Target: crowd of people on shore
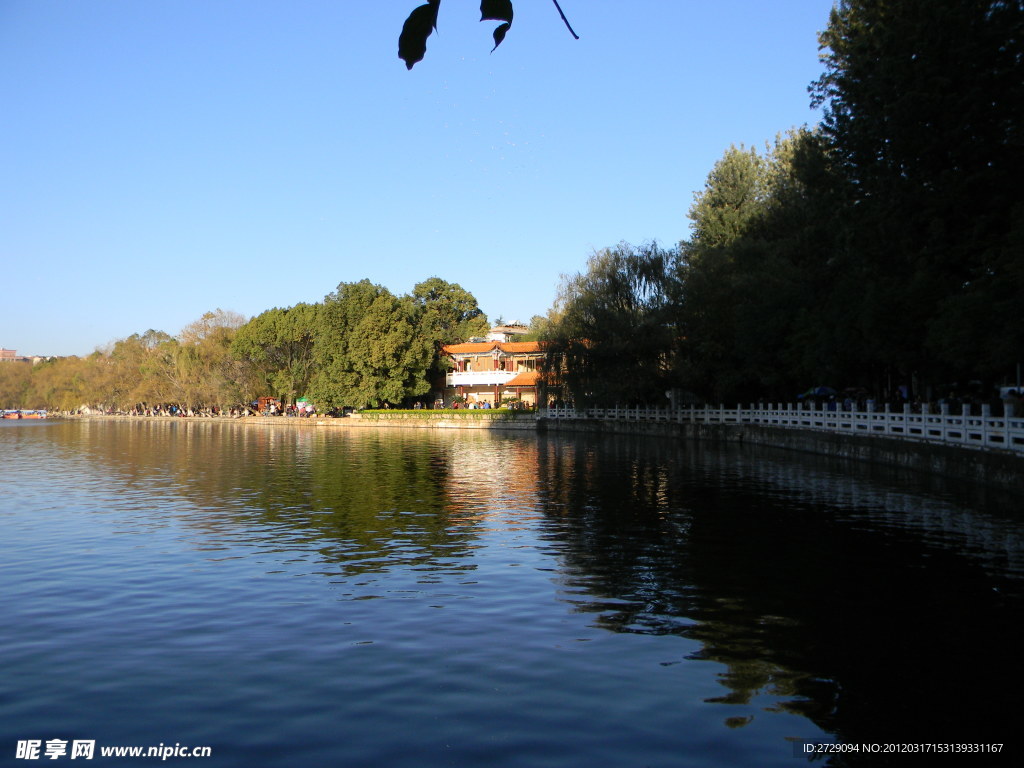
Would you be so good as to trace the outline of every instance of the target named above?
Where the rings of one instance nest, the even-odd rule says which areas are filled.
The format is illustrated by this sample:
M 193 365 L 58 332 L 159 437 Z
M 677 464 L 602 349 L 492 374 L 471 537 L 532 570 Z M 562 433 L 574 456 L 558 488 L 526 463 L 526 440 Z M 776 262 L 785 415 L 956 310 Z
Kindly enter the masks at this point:
M 68 416 L 124 416 L 147 417 L 196 417 L 219 418 L 228 417 L 235 418 L 257 415 L 252 409 L 241 407 L 231 407 L 227 409 L 216 406 L 184 406 L 176 404 L 159 404 L 150 406 L 144 403 L 126 409 L 109 406 L 86 406 L 61 414 Z

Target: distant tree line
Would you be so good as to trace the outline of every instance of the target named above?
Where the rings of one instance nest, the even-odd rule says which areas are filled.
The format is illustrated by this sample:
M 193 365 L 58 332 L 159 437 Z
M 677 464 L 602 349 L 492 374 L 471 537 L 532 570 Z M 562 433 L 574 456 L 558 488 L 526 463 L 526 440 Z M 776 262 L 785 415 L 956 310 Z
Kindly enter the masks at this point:
M 586 404 L 664 404 L 667 392 L 715 402 L 781 401 L 815 386 L 861 387 L 879 397 L 906 385 L 914 396 L 1012 381 L 1024 358 L 1024 0 L 839 0 L 820 39 L 825 72 L 808 90 L 825 115 L 820 127 L 782 134 L 762 151 L 732 146 L 714 166 L 689 210 L 691 236 L 674 247 L 623 244 L 593 254 L 585 271 L 564 278 L 548 316 L 531 322 L 531 336 L 547 343 L 546 375 L 552 394 Z M 433 277 L 402 297 L 368 281 L 343 283 L 320 303 L 269 310 L 250 320 L 220 310 L 209 313 L 174 337 L 152 330 L 120 340 L 105 352 L 33 365 L 0 364 L 0 407 L 73 409 L 85 404 L 177 403 L 227 406 L 269 393 L 288 400 L 304 394 L 324 408 L 397 404 L 424 396 L 446 365 L 440 347 L 484 332 L 487 325 L 474 297 L 459 286 Z
M 34 365 L 20 362 L 0 364 L 0 407 L 8 409 L 50 408 L 69 412 L 84 407 L 126 412 L 144 405 L 175 405 L 183 410 L 245 407 L 264 394 L 290 402 L 307 395 L 322 409 L 400 404 L 424 396 L 447 365 L 440 347 L 487 331 L 487 320 L 473 296 L 459 285 L 434 277 L 416 285 L 411 295 L 397 296 L 367 280 L 341 284 L 320 303 L 270 309 L 247 321 L 241 314 L 219 310 L 208 312 L 174 336 L 154 329 L 116 341 L 110 348 L 85 357 L 57 358 Z
M 550 318 L 548 372 L 575 401 L 607 404 L 664 403 L 667 390 L 685 391 L 716 403 L 790 398 L 814 385 L 862 387 L 880 395 L 906 384 L 915 395 L 980 381 L 982 388 L 1013 379 L 1024 353 L 1024 4 L 1018 0 L 845 0 L 837 4 L 820 39 L 826 72 L 808 90 L 825 115 L 819 128 L 792 131 L 761 152 L 732 146 L 715 165 L 690 209 L 692 236 L 675 247 L 621 245 L 594 254 L 585 272 L 564 279 Z

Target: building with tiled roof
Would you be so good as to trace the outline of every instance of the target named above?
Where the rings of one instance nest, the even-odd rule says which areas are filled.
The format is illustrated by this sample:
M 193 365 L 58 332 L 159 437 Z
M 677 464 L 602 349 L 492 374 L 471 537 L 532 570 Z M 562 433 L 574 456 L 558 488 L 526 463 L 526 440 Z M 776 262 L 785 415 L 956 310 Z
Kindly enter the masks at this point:
M 505 327 L 493 329 L 488 341 L 476 341 L 447 345 L 442 349 L 452 361 L 453 369 L 446 376 L 444 398 L 446 404 L 463 399 L 468 404 L 489 404 L 492 408 L 511 403 L 534 407 L 537 402 L 538 376 L 541 361 L 544 355 L 541 343 L 536 341 L 501 341 L 492 339 L 500 333 L 504 335 Z M 515 338 L 511 333 L 505 338 Z

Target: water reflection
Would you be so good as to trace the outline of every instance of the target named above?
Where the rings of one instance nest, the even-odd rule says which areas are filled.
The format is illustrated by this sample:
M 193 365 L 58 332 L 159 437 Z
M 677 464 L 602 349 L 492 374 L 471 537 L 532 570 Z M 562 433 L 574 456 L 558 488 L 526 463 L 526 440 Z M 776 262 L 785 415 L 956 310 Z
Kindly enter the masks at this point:
M 580 611 L 594 612 L 596 624 L 616 632 L 674 634 L 701 641 L 701 650 L 687 658 L 719 661 L 727 667 L 719 679 L 728 692 L 708 702 L 746 705 L 761 696 L 775 699 L 768 707 L 804 714 L 824 730 L 850 741 L 933 739 L 937 733 L 1006 740 L 1006 691 L 996 680 L 1019 679 L 1022 555 L 1018 509 L 991 507 L 989 512 L 958 505 L 953 498 L 905 490 L 917 478 L 899 477 L 900 487 L 867 477 L 857 468 L 762 450 L 654 444 L 618 436 L 578 441 L 542 440 L 538 466 L 544 489 L 541 498 L 551 521 L 546 533 L 564 543 L 563 590 Z M 728 720 L 730 726 L 746 725 L 748 716 Z
M 211 561 L 254 560 L 268 573 L 327 580 L 344 600 L 425 596 L 431 609 L 450 609 L 460 600 L 473 608 L 434 622 L 413 611 L 389 637 L 378 623 L 395 613 L 365 614 L 365 620 L 384 640 L 434 660 L 426 646 L 459 635 L 464 648 L 516 634 L 516 675 L 535 676 L 537 665 L 565 665 L 568 682 L 585 691 L 595 667 L 538 649 L 569 612 L 598 633 L 618 639 L 678 638 L 674 654 L 658 650 L 665 673 L 685 668 L 678 697 L 694 696 L 728 732 L 752 732 L 767 718 L 793 714 L 846 741 L 1008 740 L 1005 692 L 1019 682 L 1023 560 L 1016 504 L 922 478 L 749 448 L 696 446 L 665 440 L 422 431 L 252 427 L 187 422 L 91 423 L 52 425 L 48 434 L 80 476 L 116 491 L 116 511 L 96 507 L 94 514 L 118 514 L 120 530 L 149 531 L 180 525 L 191 547 Z M 705 691 L 696 683 L 698 668 L 716 669 L 717 690 Z M 592 664 L 605 671 L 619 660 L 593 651 Z M 594 640 L 573 626 L 559 643 Z M 651 676 L 645 683 L 657 690 L 676 678 Z M 517 568 L 543 577 L 508 577 Z
M 427 442 L 399 432 L 331 433 L 313 428 L 253 428 L 232 424 L 158 421 L 127 424 L 85 423 L 69 448 L 75 452 L 86 448 L 94 459 L 101 459 L 127 491 L 142 485 L 152 491 L 172 492 L 190 501 L 180 521 L 198 530 L 194 545 L 209 552 L 234 552 L 239 544 L 254 546 L 258 553 L 312 559 L 328 574 L 349 576 L 412 566 L 454 567 L 472 546 L 473 506 L 483 507 L 486 498 L 467 504 L 454 504 L 446 490 L 454 459 L 451 445 Z

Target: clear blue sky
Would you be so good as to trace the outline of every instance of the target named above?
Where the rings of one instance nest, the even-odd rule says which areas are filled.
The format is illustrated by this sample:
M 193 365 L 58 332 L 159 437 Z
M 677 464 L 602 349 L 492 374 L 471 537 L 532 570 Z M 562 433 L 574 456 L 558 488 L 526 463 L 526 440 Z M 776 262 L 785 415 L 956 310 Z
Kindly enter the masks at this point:
M 810 108 L 806 86 L 822 73 L 816 33 L 825 27 L 833 0 L 561 0 L 580 40 L 572 40 L 550 0 L 515 0 L 515 22 L 504 43 L 491 55 L 493 22 L 479 23 L 478 2 L 445 0 L 425 59 L 410 72 L 397 57 L 397 36 L 415 0 L 0 0 L 0 345 L 23 354 L 82 354 L 149 327 L 173 334 L 208 310 L 221 308 L 252 316 L 272 307 L 319 301 L 340 283 L 368 278 L 400 294 L 434 274 L 471 290 L 489 317 L 528 320 L 551 306 L 561 274 L 582 270 L 591 251 L 624 241 L 673 244 L 689 235 L 687 211 L 712 166 L 730 144 L 762 146 L 779 132 L 820 119 Z

